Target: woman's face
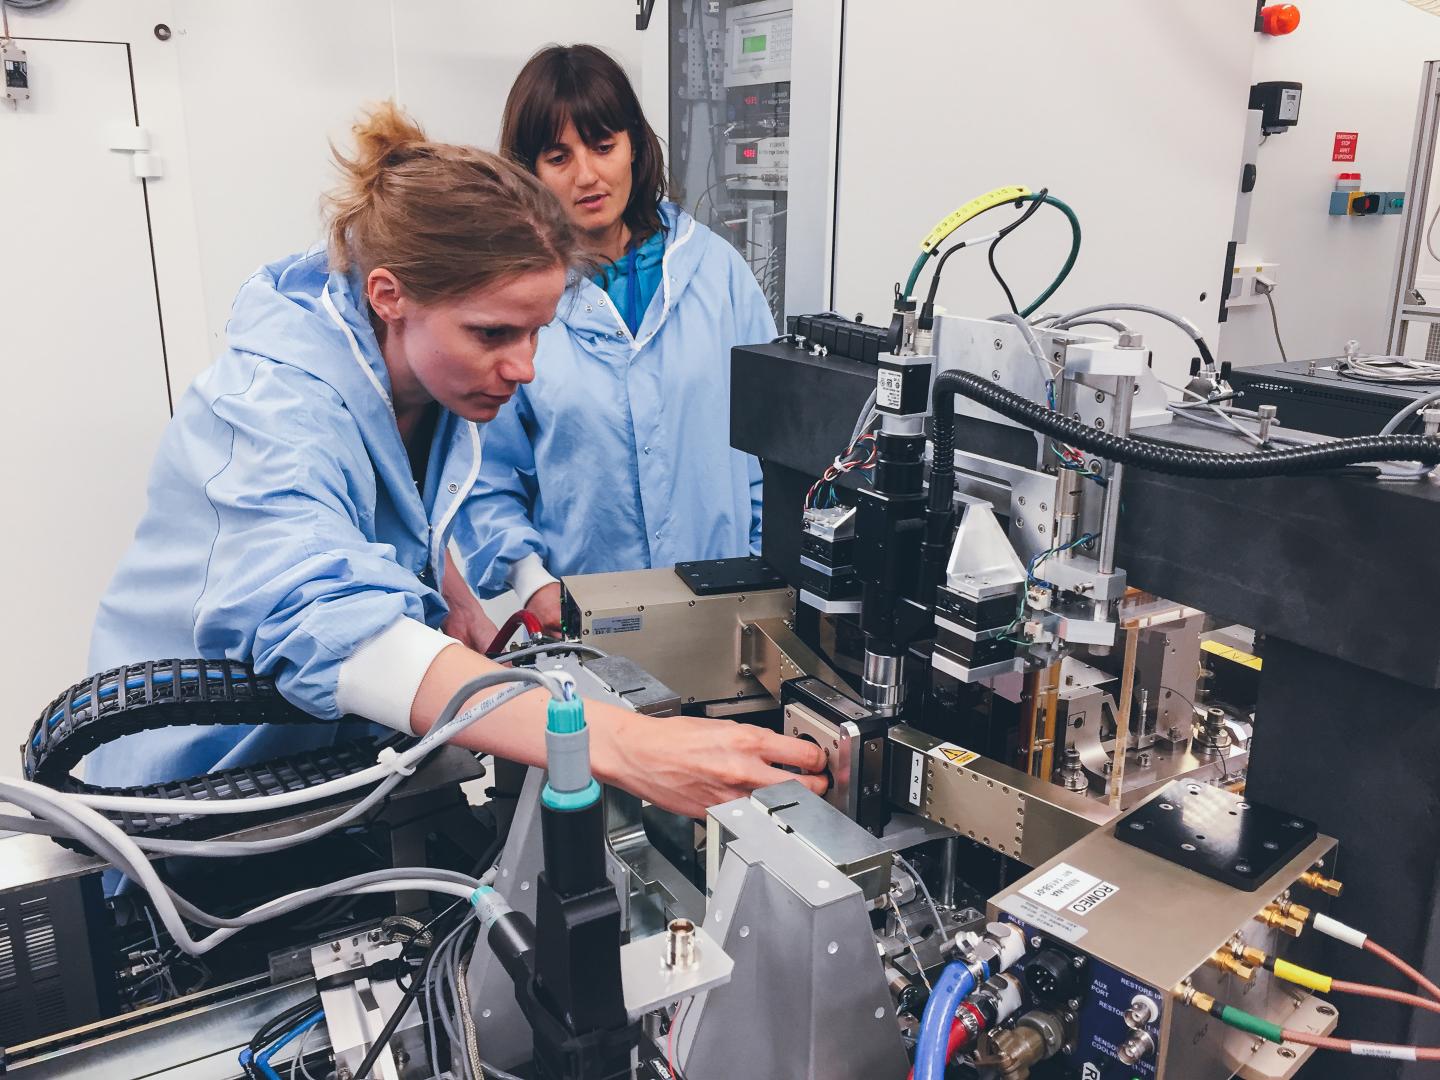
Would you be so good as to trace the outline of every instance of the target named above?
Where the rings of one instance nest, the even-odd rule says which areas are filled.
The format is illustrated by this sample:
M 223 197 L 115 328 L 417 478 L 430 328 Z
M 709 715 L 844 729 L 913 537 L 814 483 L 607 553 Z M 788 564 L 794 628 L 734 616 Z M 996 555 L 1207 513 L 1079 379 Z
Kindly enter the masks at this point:
M 480 422 L 491 421 L 518 388 L 534 379 L 533 362 L 539 330 L 551 321 L 566 283 L 566 270 L 558 265 L 548 270 L 525 273 L 457 297 L 421 304 L 410 298 L 389 271 L 380 267 L 369 274 L 368 291 L 372 308 L 386 325 L 382 349 L 390 375 L 397 413 L 434 401 L 465 419 Z
M 633 179 L 632 170 L 634 154 L 628 132 L 614 132 L 592 146 L 581 140 L 573 122 L 567 122 L 556 143 L 542 152 L 536 162 L 536 175 L 560 201 L 577 228 L 591 234 L 608 232 L 617 225 L 630 201 Z

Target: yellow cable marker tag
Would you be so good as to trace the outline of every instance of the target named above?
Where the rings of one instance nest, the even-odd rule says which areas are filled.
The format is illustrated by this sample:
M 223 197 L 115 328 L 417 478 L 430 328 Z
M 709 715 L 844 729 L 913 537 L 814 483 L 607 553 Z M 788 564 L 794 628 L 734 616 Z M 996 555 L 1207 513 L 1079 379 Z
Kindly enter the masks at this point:
M 1274 974 L 1281 979 L 1317 992 L 1324 993 L 1330 992 L 1332 987 L 1332 978 L 1328 976 L 1277 958 L 1274 962 Z
M 1213 640 L 1206 640 L 1201 643 L 1202 650 L 1231 661 L 1253 670 L 1260 671 L 1263 665 L 1261 658 Z
M 986 210 L 1031 194 L 1030 190 L 1023 186 L 1008 186 L 995 189 L 970 201 L 954 210 L 934 226 L 922 242 L 921 251 L 929 254 L 958 227 Z

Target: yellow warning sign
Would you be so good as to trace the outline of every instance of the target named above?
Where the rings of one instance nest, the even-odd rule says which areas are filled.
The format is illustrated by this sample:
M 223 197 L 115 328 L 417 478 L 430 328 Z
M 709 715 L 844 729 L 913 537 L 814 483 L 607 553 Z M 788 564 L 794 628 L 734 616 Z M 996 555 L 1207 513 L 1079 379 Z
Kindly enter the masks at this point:
M 932 754 L 938 755 L 947 761 L 955 765 L 965 765 L 981 756 L 977 753 L 949 743 L 941 743 L 932 750 Z
M 1212 640 L 1208 640 L 1201 643 L 1202 650 L 1254 670 L 1258 671 L 1262 670 L 1262 658 Z

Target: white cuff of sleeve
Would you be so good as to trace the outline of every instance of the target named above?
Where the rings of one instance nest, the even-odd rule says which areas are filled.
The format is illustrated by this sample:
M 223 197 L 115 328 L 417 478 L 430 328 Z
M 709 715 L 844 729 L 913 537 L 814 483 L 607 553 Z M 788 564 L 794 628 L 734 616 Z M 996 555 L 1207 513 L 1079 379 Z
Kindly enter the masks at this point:
M 356 715 L 405 733 L 414 734 L 410 718 L 413 703 L 421 683 L 437 655 L 456 640 L 410 617 L 402 617 L 364 643 L 340 665 L 337 682 L 336 703 L 341 715 Z
M 540 589 L 559 580 L 547 571 L 539 554 L 532 552 L 512 565 L 507 577 L 508 583 L 523 605 L 528 604 L 529 600 Z

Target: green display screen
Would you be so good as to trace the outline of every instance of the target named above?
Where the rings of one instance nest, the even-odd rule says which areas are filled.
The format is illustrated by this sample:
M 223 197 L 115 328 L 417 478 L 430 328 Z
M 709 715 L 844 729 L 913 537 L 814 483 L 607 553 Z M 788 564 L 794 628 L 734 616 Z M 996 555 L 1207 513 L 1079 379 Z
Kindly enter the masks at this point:
M 746 54 L 765 52 L 767 45 L 767 35 L 760 35 L 750 36 L 742 38 L 742 52 Z

